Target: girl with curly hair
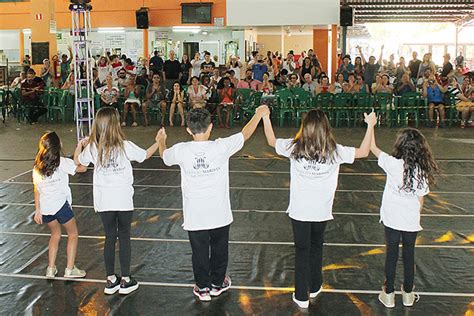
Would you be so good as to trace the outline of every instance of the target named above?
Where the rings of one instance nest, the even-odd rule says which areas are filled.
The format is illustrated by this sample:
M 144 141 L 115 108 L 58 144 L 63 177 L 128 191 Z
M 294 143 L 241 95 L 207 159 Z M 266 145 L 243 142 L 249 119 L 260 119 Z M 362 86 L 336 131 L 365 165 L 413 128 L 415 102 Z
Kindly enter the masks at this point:
M 68 235 L 67 250 L 67 265 L 65 269 L 64 277 L 73 278 L 85 277 L 86 272 L 77 268 L 75 262 L 78 240 L 78 234 L 76 222 L 71 207 L 72 200 L 71 191 L 69 187 L 69 175 L 73 175 L 77 172 L 84 172 L 88 169 L 75 164 L 73 160 L 62 157 L 61 152 L 61 142 L 58 136 L 55 132 L 47 132 L 40 139 L 33 172 L 34 193 L 36 209 L 34 219 L 37 224 L 41 224 L 46 223 L 51 231 L 51 235 L 49 243 L 48 264 L 46 272 L 46 277 L 51 278 L 55 277 L 58 272 L 55 263 L 59 244 L 61 237 L 61 225 L 65 228 Z
M 413 292 L 414 274 L 415 270 L 414 255 L 417 233 L 422 230 L 420 223 L 420 213 L 423 206 L 424 198 L 429 192 L 429 186 L 435 183 L 435 175 L 441 172 L 432 154 L 430 147 L 422 133 L 418 129 L 408 128 L 399 132 L 391 155 L 380 150 L 376 144 L 374 135 L 371 145 L 371 151 L 378 159 L 378 165 L 387 173 L 387 180 L 383 195 L 380 213 L 382 222 L 385 228 L 386 246 L 385 275 L 385 283 L 379 296 L 381 303 L 390 308 L 395 306 L 394 282 L 399 249 L 400 239 L 403 246 L 404 282 L 401 288 L 404 306 L 412 306 L 420 297 Z

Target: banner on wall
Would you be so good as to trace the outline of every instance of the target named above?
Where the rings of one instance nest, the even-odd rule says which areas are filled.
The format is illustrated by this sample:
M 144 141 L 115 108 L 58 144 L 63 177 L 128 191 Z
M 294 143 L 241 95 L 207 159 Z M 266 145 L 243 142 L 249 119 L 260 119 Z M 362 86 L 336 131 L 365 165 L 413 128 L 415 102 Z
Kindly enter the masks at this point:
M 157 40 L 164 39 L 168 39 L 169 37 L 169 32 L 165 31 L 156 31 L 155 34 L 155 39 Z
M 108 47 L 114 48 L 119 47 L 124 47 L 126 44 L 126 39 L 125 35 L 117 34 L 113 34 L 115 35 L 106 35 L 105 38 L 105 46 Z

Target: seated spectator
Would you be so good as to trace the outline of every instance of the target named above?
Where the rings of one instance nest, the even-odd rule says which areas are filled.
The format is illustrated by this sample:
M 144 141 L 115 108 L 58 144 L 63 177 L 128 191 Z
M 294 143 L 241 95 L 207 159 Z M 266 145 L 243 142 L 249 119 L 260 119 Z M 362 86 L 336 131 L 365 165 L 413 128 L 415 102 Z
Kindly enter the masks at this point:
M 74 70 L 71 70 L 71 71 L 67 79 L 60 89 L 64 90 L 68 90 L 71 95 L 75 95 L 75 85 Z
M 172 90 L 169 95 L 171 96 L 169 97 L 170 103 L 170 108 L 169 119 L 170 127 L 174 127 L 173 121 L 176 105 L 178 106 L 178 110 L 181 118 L 181 127 L 185 127 L 184 108 L 184 92 L 180 83 L 176 81 L 173 85 Z
M 316 95 L 322 93 L 333 93 L 334 89 L 334 86 L 330 85 L 329 78 L 327 75 L 323 75 L 320 79 L 320 83 L 316 88 Z
M 375 94 L 376 93 L 393 93 L 393 87 L 390 83 L 389 75 L 387 74 L 382 74 L 381 77 L 380 84 L 376 86 Z
M 106 85 L 101 89 L 100 90 L 101 102 L 101 106 L 110 106 L 115 108 L 118 109 L 118 99 L 120 95 L 120 91 L 117 87 L 113 85 L 113 81 L 112 76 L 110 73 L 105 79 Z
M 344 77 L 342 73 L 338 74 L 337 75 L 337 80 L 334 84 L 334 86 L 333 93 L 338 94 L 343 92 L 343 86 L 345 83 Z
M 310 92 L 312 95 L 313 97 L 316 93 L 316 88 L 317 84 L 316 82 L 312 80 L 312 76 L 310 73 L 306 73 L 304 76 L 304 83 L 302 87 L 305 91 Z
M 362 93 L 369 93 L 370 91 L 367 85 L 364 80 L 364 76 L 363 74 L 359 74 L 357 75 L 357 79 L 356 83 L 358 87 L 359 85 L 359 92 Z
M 428 81 L 424 83 L 423 89 L 423 93 L 424 97 L 428 99 L 428 105 L 430 125 L 433 128 L 437 126 L 434 120 L 434 109 L 438 110 L 440 118 L 440 128 L 445 128 L 445 108 L 443 95 L 448 89 L 443 87 L 436 81 L 435 75 L 431 75 Z
M 302 80 L 303 80 L 302 84 L 306 83 L 305 82 L 305 78 L 306 74 L 310 74 L 311 76 L 311 78 L 315 78 L 316 74 L 316 69 L 313 64 L 310 58 L 311 57 L 305 57 L 300 68 L 299 75 Z
M 263 74 L 266 72 L 268 72 L 269 68 L 267 64 L 265 62 L 262 54 L 259 54 L 258 53 L 256 62 L 252 65 L 253 79 L 258 81 L 261 82 L 263 81 Z
M 14 89 L 15 88 L 21 88 L 21 84 L 26 80 L 26 73 L 25 71 L 21 71 L 18 77 L 15 78 L 12 82 L 10 86 L 10 88 Z
M 123 68 L 118 72 L 117 76 L 118 76 L 116 80 L 116 85 L 120 88 L 124 88 L 128 85 L 129 81 L 127 77 L 127 75 L 124 69 Z
M 148 87 L 149 83 L 147 72 L 147 69 L 142 67 L 138 72 L 138 76 L 136 78 L 136 84 L 139 85 L 143 86 L 145 90 Z
M 343 86 L 343 92 L 346 93 L 350 93 L 354 94 L 355 93 L 359 93 L 361 87 L 357 84 L 354 73 L 349 73 L 348 76 L 348 82 L 344 83 Z
M 138 126 L 136 118 L 136 112 L 137 108 L 141 106 L 141 102 L 139 98 L 141 91 L 141 87 L 136 85 L 135 80 L 137 76 L 131 74 L 129 83 L 125 89 L 125 98 L 126 98 L 124 106 L 122 126 L 125 127 L 126 125 L 127 116 L 129 108 L 131 109 L 133 121 L 131 126 L 134 127 Z
M 226 71 L 224 75 L 219 81 L 217 84 L 217 88 L 218 90 L 223 88 L 224 86 L 224 80 L 225 78 L 229 78 L 231 82 L 231 87 L 235 89 L 236 87 L 237 86 L 233 84 L 231 76 L 231 72 L 230 71 Z
M 118 79 L 118 74 L 119 72 L 123 67 L 122 63 L 120 61 L 119 56 L 115 55 L 111 55 L 110 59 L 112 60 L 110 65 L 113 79 L 116 80 Z M 125 74 L 126 76 L 126 73 Z
M 464 70 L 462 66 L 456 66 L 453 76 L 455 77 L 458 83 L 458 84 L 462 85 L 463 82 L 465 77 L 464 74 Z
M 430 70 L 429 68 L 424 70 L 423 76 L 420 77 L 417 81 L 417 88 L 420 88 L 418 89 L 423 90 L 423 87 L 425 83 L 427 83 L 432 74 L 431 68 Z
M 345 55 L 343 58 L 343 62 L 339 68 L 337 72 L 338 74 L 342 74 L 345 81 L 347 81 L 349 76 L 349 73 L 353 73 L 354 71 L 354 66 L 351 62 L 351 58 L 350 55 Z
M 193 108 L 204 108 L 206 105 L 206 101 L 208 97 L 208 88 L 200 83 L 199 78 L 195 76 L 191 78 L 191 84 L 188 88 L 189 107 Z
M 136 76 L 137 72 L 137 70 L 135 66 L 134 66 L 132 61 L 130 58 L 126 58 L 124 61 L 123 68 L 126 73 L 128 79 L 129 78 L 132 76 Z
M 287 88 L 291 89 L 292 88 L 297 88 L 301 87 L 301 84 L 299 80 L 297 75 L 295 74 L 291 74 L 290 77 L 290 79 L 287 84 Z
M 230 117 L 232 113 L 233 103 L 234 105 L 234 99 L 235 89 L 231 86 L 231 82 L 229 78 L 224 78 L 223 84 L 223 88 L 218 90 L 219 99 L 219 103 L 217 107 L 217 116 L 220 129 L 224 127 L 230 128 Z M 226 109 L 226 116 L 224 120 L 221 114 L 223 109 Z
M 287 70 L 283 69 L 280 72 L 275 78 L 273 82 L 274 87 L 284 87 L 286 88 L 288 81 L 288 76 L 287 78 L 288 73 Z
M 99 59 L 97 69 L 98 69 L 98 73 L 99 79 L 101 83 L 105 83 L 106 81 L 107 76 L 112 72 L 112 67 L 108 62 L 107 58 L 105 56 L 101 56 Z
M 228 71 L 229 77 L 234 88 L 237 87 L 240 79 L 240 74 L 239 72 L 239 77 L 237 77 L 234 70 L 232 69 L 231 69 Z
M 146 99 L 147 101 L 143 103 L 142 110 L 144 118 L 144 125 L 147 126 L 149 122 L 147 113 L 149 108 L 160 108 L 161 112 L 161 125 L 164 125 L 164 121 L 166 113 L 166 91 L 164 85 L 161 81 L 161 75 L 158 73 L 154 73 L 152 79 L 152 83 L 149 84 L 146 91 Z
M 354 67 L 354 72 L 356 76 L 360 75 L 364 75 L 365 69 L 362 63 L 362 60 L 360 56 L 359 56 L 355 58 Z
M 474 100 L 472 97 L 472 94 L 474 91 L 470 78 L 467 76 L 465 76 L 462 82 L 461 87 L 461 91 L 465 97 L 470 98 L 473 102 Z
M 24 103 L 28 105 L 29 111 L 28 116 L 28 120 L 30 124 L 34 124 L 38 121 L 39 117 L 47 112 L 47 108 L 41 101 L 42 96 L 44 92 L 45 87 L 45 83 L 41 78 L 37 77 L 35 72 L 33 68 L 29 68 L 27 72 L 26 78 L 21 85 L 21 97 Z
M 456 109 L 461 113 L 461 122 L 460 127 L 465 128 L 466 126 L 471 127 L 474 116 L 474 102 L 465 96 L 463 94 L 457 81 L 454 77 L 450 79 L 447 91 L 450 95 L 454 96 L 456 105 Z
M 238 89 L 244 88 L 245 89 L 252 89 L 256 91 L 257 91 L 258 81 L 254 80 L 253 79 L 253 74 L 252 70 L 248 69 L 247 69 L 245 74 L 245 78 L 239 81 L 238 85 L 237 86 Z
M 286 70 L 288 74 L 292 74 L 295 72 L 296 68 L 296 64 L 294 61 L 294 57 L 290 50 L 287 56 L 286 60 L 285 60 L 282 65 L 282 69 Z
M 370 88 L 371 88 L 372 95 L 376 93 L 379 86 L 381 85 L 382 81 L 381 74 L 377 73 L 375 76 L 375 82 L 373 83 L 372 84 Z
M 266 71 L 263 75 L 263 82 L 259 83 L 258 82 L 257 91 L 262 91 L 264 95 L 269 95 L 273 94 L 274 90 L 274 88 L 272 83 L 270 80 L 270 74 L 267 72 Z
M 416 89 L 413 83 L 410 79 L 410 76 L 408 72 L 405 72 L 402 76 L 400 81 L 395 90 L 395 93 L 400 96 L 404 95 L 406 93 L 410 92 L 414 92 L 417 90 Z

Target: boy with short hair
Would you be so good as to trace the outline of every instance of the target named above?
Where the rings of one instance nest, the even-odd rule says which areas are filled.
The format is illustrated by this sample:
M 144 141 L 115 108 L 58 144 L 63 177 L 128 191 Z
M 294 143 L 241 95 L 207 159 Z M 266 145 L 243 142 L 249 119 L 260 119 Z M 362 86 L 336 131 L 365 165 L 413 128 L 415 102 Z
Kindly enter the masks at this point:
M 256 113 L 241 132 L 226 138 L 220 138 L 214 141 L 209 141 L 210 134 L 213 126 L 211 122 L 211 115 L 206 109 L 200 108 L 191 109 L 187 117 L 187 131 L 193 137 L 193 141 L 178 143 L 167 150 L 166 145 L 166 133 L 163 127 L 159 132 L 158 139 L 160 155 L 167 166 L 179 165 L 181 170 L 184 220 L 183 228 L 188 231 L 189 238 L 192 250 L 192 260 L 194 276 L 196 284 L 193 293 L 202 301 L 210 301 L 212 296 L 217 296 L 228 290 L 231 284 L 231 279 L 226 274 L 228 259 L 229 227 L 233 220 L 230 203 L 229 184 L 229 158 L 243 147 L 245 141 L 249 139 L 256 129 L 261 118 L 269 113 L 268 107 L 264 105 L 257 108 Z

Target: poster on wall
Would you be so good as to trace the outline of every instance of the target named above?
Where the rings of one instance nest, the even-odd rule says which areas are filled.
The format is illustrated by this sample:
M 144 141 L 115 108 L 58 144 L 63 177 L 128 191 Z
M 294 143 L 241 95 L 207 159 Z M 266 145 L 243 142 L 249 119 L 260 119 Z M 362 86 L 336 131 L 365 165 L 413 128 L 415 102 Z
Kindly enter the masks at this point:
M 105 38 L 105 46 L 108 47 L 112 48 L 113 47 L 124 47 L 126 44 L 126 40 L 125 35 L 117 34 L 113 34 L 115 35 L 106 35 Z

